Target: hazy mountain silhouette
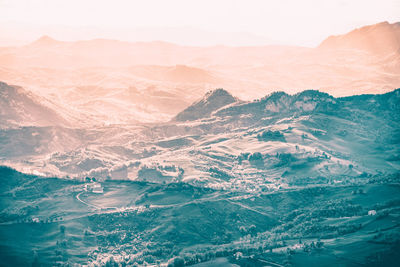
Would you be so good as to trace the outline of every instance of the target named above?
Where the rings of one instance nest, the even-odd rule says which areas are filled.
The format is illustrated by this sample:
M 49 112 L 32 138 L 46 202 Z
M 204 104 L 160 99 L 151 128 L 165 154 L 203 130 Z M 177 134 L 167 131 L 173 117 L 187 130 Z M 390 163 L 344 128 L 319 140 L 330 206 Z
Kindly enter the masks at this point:
M 331 36 L 325 40 L 320 44 L 319 48 L 324 49 L 354 49 L 363 50 L 375 55 L 383 56 L 393 54 L 391 53 L 400 54 L 400 22 L 391 24 L 387 22 L 384 22 L 373 25 L 365 26 L 354 30 L 346 34 L 337 36 Z

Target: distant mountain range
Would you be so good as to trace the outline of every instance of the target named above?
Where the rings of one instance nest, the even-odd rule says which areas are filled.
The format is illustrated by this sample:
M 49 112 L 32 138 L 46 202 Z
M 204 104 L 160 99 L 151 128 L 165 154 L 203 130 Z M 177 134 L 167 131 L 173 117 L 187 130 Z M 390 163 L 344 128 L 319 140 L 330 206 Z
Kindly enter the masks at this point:
M 197 66 L 202 65 L 203 67 L 212 64 L 231 65 L 244 64 L 249 65 L 266 61 L 271 54 L 293 52 L 299 52 L 306 49 L 295 49 L 295 47 L 267 45 L 269 46 L 247 47 L 213 46 L 209 47 L 194 47 L 177 45 L 170 43 L 158 41 L 152 42 L 138 42 L 134 43 L 104 39 L 70 42 L 59 41 L 47 36 L 42 37 L 28 45 L 17 47 L 9 47 L 0 49 L 1 65 L 5 67 L 18 67 L 20 63 L 27 67 L 67 68 L 76 67 L 123 67 L 135 65 L 169 65 L 184 64 Z M 316 48 L 339 50 L 345 49 L 360 50 L 382 56 L 399 53 L 400 45 L 400 22 L 391 24 L 383 22 L 377 24 L 363 27 L 342 35 L 328 37 Z M 240 62 L 243 58 L 247 61 Z
M 379 93 L 391 91 L 400 85 L 399 23 L 390 24 L 385 22 L 360 28 L 343 35 L 329 37 L 316 48 L 281 46 L 232 47 L 226 46 L 196 47 L 182 46 L 164 42 L 138 42 L 134 43 L 102 39 L 71 42 L 58 41 L 48 36 L 44 36 L 31 44 L 17 47 L 0 47 L 0 80 L 22 86 L 26 89 L 60 102 L 67 100 L 66 95 L 71 89 L 84 86 L 93 86 L 111 90 L 134 87 L 147 96 L 149 87 L 164 93 L 174 91 L 176 102 L 184 95 L 183 105 L 191 103 L 213 88 L 229 88 L 231 92 L 242 99 L 248 100 L 261 97 L 276 90 L 282 90 L 293 93 L 309 89 L 317 89 L 335 96 L 343 96 L 364 93 Z M 151 112 L 136 110 L 136 114 L 146 114 L 137 116 L 139 121 L 161 121 L 166 118 L 172 118 L 180 109 L 170 111 L 157 105 L 151 109 L 166 116 L 150 119 Z M 116 99 L 109 98 L 101 100 L 105 106 L 114 106 Z M 109 110 L 107 121 L 122 122 L 111 118 L 117 115 Z M 81 109 L 76 103 L 59 103 Z

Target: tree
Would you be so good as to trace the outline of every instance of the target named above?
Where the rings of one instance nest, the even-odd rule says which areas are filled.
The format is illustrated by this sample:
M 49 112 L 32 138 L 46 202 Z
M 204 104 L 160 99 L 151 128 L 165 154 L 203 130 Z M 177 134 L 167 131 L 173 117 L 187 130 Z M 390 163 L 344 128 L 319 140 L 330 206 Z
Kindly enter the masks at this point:
M 247 228 L 246 230 L 245 226 L 241 226 L 240 225 L 239 230 L 242 235 L 246 235 L 247 233 Z
M 118 267 L 118 265 L 115 261 L 113 257 L 111 256 L 108 260 L 105 265 L 107 267 Z
M 40 265 L 38 253 L 36 251 L 32 252 L 34 253 L 32 267 L 39 267 Z
M 168 261 L 167 266 L 170 267 L 179 267 L 184 266 L 184 261 L 181 257 L 177 256 L 177 257 L 172 258 Z
M 321 249 L 324 243 L 319 239 L 318 240 L 316 243 L 316 248 L 320 249 L 320 247 Z
M 255 225 L 251 225 L 248 230 L 248 232 L 249 232 L 251 236 L 255 236 L 257 232 L 256 230 L 256 226 Z
M 257 135 L 257 139 L 260 141 L 280 141 L 285 142 L 285 138 L 283 134 L 279 131 L 275 131 L 267 130 L 269 131 L 265 131 L 261 134 L 259 134 Z

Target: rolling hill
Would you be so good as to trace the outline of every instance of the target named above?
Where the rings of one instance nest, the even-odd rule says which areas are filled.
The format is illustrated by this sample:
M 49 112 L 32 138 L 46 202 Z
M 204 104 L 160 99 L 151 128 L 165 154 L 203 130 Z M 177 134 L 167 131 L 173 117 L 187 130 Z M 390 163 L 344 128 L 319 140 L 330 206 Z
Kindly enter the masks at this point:
M 46 100 L 29 92 L 18 86 L 12 86 L 0 81 L 0 127 L 19 126 L 46 126 L 65 125 L 69 123 L 62 117 L 62 115 L 53 110 L 48 106 L 43 105 L 46 101 Z

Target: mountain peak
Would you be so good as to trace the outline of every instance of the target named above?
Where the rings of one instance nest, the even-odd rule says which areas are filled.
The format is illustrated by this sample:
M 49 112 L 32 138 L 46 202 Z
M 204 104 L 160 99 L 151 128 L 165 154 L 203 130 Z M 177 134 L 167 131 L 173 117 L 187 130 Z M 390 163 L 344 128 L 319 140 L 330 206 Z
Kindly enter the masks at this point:
M 261 98 L 261 101 L 275 101 L 281 99 L 283 97 L 285 97 L 289 95 L 285 92 L 281 91 L 275 91 L 270 94 L 265 96 L 266 97 Z
M 223 97 L 227 97 L 234 98 L 229 92 L 222 88 L 216 88 L 218 89 L 211 90 L 209 91 L 205 94 L 204 99 L 209 99 Z
M 239 101 L 225 90 L 221 88 L 217 88 L 219 89 L 212 90 L 206 93 L 206 95 L 200 100 L 194 103 L 176 116 L 174 120 L 181 121 L 191 121 L 210 116 L 213 112 L 221 108 L 237 101 Z
M 31 44 L 40 45 L 52 45 L 57 43 L 60 42 L 51 37 L 47 35 L 44 35 L 42 36 Z
M 295 93 L 295 97 L 300 98 L 304 98 L 304 97 L 316 99 L 321 99 L 332 98 L 332 96 L 327 93 L 323 92 L 322 92 L 318 90 L 308 89 L 310 90 L 305 90 L 296 94 Z

